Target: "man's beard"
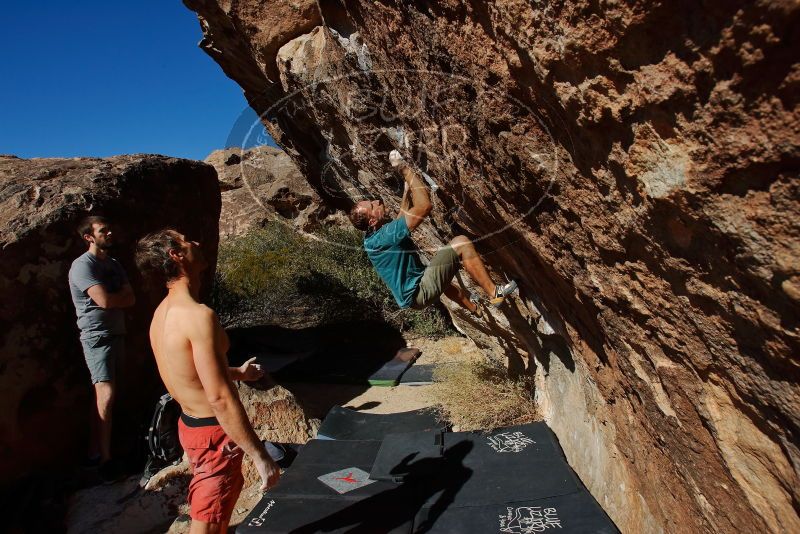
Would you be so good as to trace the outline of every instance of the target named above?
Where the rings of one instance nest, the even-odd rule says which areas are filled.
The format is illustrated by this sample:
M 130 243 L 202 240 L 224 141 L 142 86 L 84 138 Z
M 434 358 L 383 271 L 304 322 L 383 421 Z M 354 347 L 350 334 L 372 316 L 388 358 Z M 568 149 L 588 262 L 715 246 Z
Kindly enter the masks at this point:
M 107 251 L 108 251 L 114 248 L 114 243 L 110 243 L 105 242 L 101 243 L 97 243 L 97 247 L 102 250 Z

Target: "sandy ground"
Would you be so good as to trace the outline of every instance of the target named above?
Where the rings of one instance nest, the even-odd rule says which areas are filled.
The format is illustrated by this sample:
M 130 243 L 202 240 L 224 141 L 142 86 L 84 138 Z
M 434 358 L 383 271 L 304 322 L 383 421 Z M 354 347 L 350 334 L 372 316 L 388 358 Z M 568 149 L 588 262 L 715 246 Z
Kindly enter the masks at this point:
M 435 402 L 431 397 L 431 385 L 409 386 L 400 385 L 395 387 L 371 387 L 348 402 L 343 406 L 371 413 L 394 413 L 412 410 L 431 406 Z M 409 340 L 408 346 L 419 348 L 422 352 L 416 363 L 420 365 L 427 364 L 457 363 L 480 357 L 480 352 L 469 338 L 448 337 L 437 340 L 431 340 L 422 338 L 415 340 Z
M 402 385 L 391 387 L 373 387 L 344 385 L 306 384 L 284 384 L 298 399 L 310 417 L 322 418 L 332 406 L 338 405 L 370 413 L 396 413 L 428 407 L 435 403 L 431 397 L 431 385 L 414 386 Z M 419 348 L 422 352 L 416 364 L 421 365 L 430 364 L 456 363 L 481 358 L 481 352 L 469 338 L 453 337 L 446 337 L 436 340 L 421 338 L 407 340 L 408 346 Z

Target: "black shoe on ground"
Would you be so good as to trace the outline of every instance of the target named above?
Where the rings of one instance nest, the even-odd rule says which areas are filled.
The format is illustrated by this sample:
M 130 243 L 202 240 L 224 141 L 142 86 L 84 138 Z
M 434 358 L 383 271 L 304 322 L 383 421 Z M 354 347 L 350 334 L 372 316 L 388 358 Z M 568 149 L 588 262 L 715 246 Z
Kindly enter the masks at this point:
M 95 457 L 87 457 L 79 464 L 82 469 L 90 470 L 99 468 L 102 462 L 99 455 Z
M 112 459 L 100 465 L 98 469 L 98 474 L 103 484 L 112 484 L 125 478 L 125 475 L 121 468 L 120 464 Z

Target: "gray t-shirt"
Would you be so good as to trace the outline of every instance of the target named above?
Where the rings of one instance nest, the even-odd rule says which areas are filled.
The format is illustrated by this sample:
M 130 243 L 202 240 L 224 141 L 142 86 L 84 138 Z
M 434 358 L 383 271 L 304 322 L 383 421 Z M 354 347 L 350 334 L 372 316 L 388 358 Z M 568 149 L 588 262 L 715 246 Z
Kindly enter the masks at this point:
M 125 333 L 124 311 L 119 308 L 105 309 L 96 304 L 88 295 L 87 290 L 94 285 L 102 284 L 107 293 L 117 293 L 128 281 L 125 271 L 118 261 L 110 257 L 102 260 L 87 251 L 73 261 L 69 273 L 69 284 L 72 298 L 77 314 L 77 324 L 81 331 L 81 339 L 102 334 L 120 335 Z

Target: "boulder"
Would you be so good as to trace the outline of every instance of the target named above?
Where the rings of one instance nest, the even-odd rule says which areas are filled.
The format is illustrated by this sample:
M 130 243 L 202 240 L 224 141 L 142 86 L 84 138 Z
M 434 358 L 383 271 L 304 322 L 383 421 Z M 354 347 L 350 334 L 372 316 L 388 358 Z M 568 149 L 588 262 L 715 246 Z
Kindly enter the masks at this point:
M 219 178 L 222 200 L 222 208 L 220 218 L 220 239 L 225 239 L 242 235 L 253 228 L 261 227 L 269 221 L 281 221 L 303 232 L 309 232 L 324 225 L 340 222 L 324 204 L 302 175 L 290 157 L 280 149 L 268 146 L 258 146 L 250 149 L 228 148 L 212 152 L 204 161 L 216 168 Z
M 519 298 L 479 323 L 463 316 L 456 321 L 488 354 L 507 360 L 512 371 L 536 375 L 540 407 L 579 476 L 624 532 L 800 531 L 800 375 L 796 355 L 800 350 L 800 187 L 797 174 L 800 159 L 798 7 L 796 2 L 743 1 L 598 3 L 585 0 L 550 3 L 504 0 L 496 2 L 319 2 L 317 10 L 292 9 L 293 2 L 184 0 L 200 17 L 205 36 L 202 46 L 240 86 L 269 131 L 328 205 L 344 207 L 367 194 L 381 195 L 391 208 L 399 202 L 400 183 L 385 157 L 395 147 L 435 182 L 434 215 L 417 237 L 427 254 L 459 232 L 473 237 L 496 278 L 513 277 L 521 283 Z M 275 32 L 274 12 L 286 15 Z
M 84 458 L 93 393 L 79 341 L 75 312 L 69 293 L 67 276 L 72 260 L 87 250 L 76 230 L 76 223 L 88 213 L 108 216 L 118 229 L 117 244 L 112 255 L 122 262 L 137 296 L 137 304 L 127 311 L 126 357 L 119 369 L 119 386 L 114 415 L 114 450 L 121 455 L 132 453 L 142 442 L 142 432 L 163 386 L 158 378 L 148 340 L 149 323 L 163 288 L 145 289 L 133 261 L 135 240 L 147 233 L 172 225 L 202 243 L 211 266 L 215 264 L 218 244 L 219 189 L 214 167 L 198 162 L 153 155 L 130 155 L 107 158 L 22 159 L 11 156 L 0 157 L 0 382 L 4 404 L 0 419 L 0 476 L 4 487 L 23 475 L 67 468 Z M 205 273 L 204 283 L 209 289 L 214 268 Z

